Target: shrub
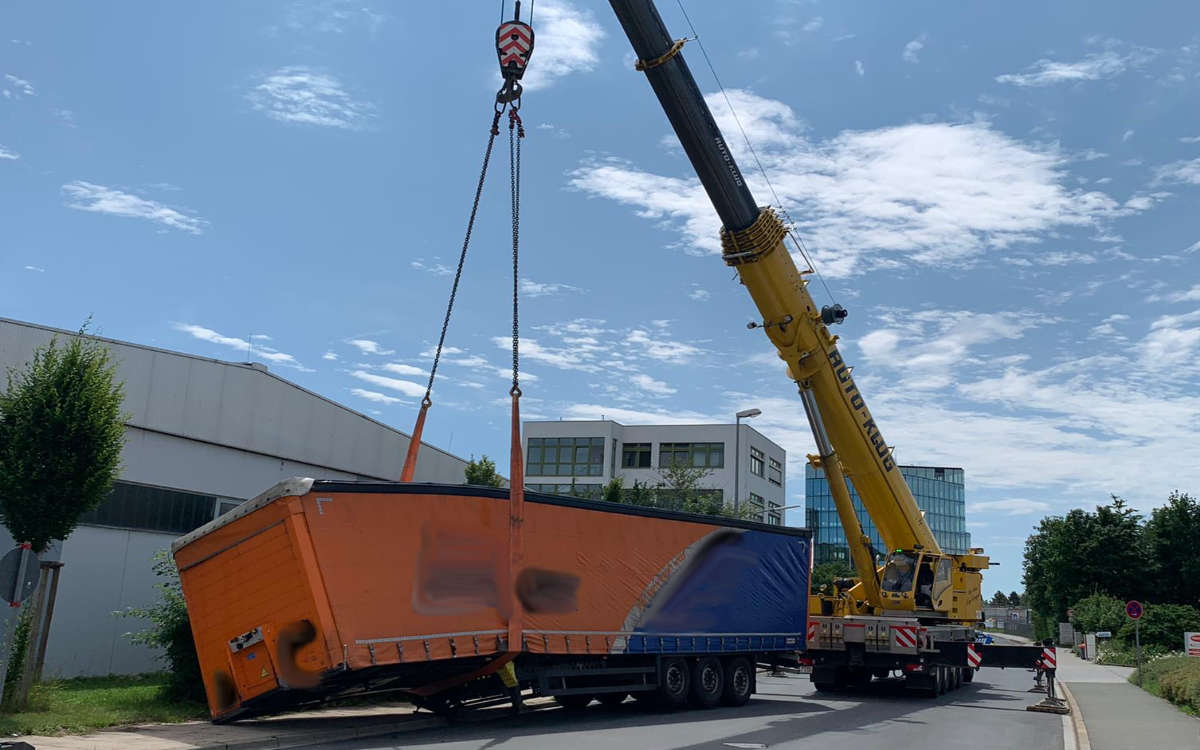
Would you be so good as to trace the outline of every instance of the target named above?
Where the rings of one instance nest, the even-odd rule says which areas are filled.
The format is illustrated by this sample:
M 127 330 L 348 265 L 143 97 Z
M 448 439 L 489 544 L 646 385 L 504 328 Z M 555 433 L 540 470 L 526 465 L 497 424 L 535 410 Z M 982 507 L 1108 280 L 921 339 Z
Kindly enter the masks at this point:
M 1191 605 L 1168 604 L 1147 604 L 1140 625 L 1140 639 L 1144 648 L 1153 648 L 1160 652 L 1167 652 L 1181 648 L 1184 631 L 1200 631 L 1200 611 Z M 1135 628 L 1134 621 L 1127 619 L 1116 636 L 1132 647 L 1135 641 Z
M 1122 627 L 1127 619 L 1125 612 L 1125 603 L 1114 597 L 1100 593 L 1096 593 L 1081 600 L 1073 605 L 1074 615 L 1072 621 L 1077 630 L 1087 633 L 1092 633 L 1103 631 L 1118 632 Z
M 1193 712 L 1200 711 L 1200 659 L 1177 655 L 1172 655 L 1148 661 L 1140 672 L 1145 689 Z M 1137 682 L 1139 676 L 1136 672 L 1130 679 L 1131 682 Z
M 161 595 L 159 601 L 145 608 L 129 608 L 118 615 L 149 620 L 151 624 L 146 631 L 125 634 L 132 642 L 161 650 L 160 658 L 170 668 L 165 690 L 170 698 L 205 701 L 205 692 L 185 602 L 180 585 L 178 571 L 173 559 L 165 549 L 154 554 L 153 570 L 162 580 L 155 585 Z

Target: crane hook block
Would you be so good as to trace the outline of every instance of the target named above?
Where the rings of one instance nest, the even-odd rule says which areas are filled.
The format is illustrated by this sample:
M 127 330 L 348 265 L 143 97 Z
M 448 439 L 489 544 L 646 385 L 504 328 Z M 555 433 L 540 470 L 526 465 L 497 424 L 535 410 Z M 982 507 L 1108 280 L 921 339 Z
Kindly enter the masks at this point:
M 835 304 L 823 307 L 821 311 L 821 320 L 826 325 L 841 324 L 849 314 L 840 304 Z
M 496 33 L 496 47 L 502 75 L 508 81 L 520 80 L 524 74 L 534 46 L 534 32 L 529 25 L 518 20 L 513 20 L 501 24 Z

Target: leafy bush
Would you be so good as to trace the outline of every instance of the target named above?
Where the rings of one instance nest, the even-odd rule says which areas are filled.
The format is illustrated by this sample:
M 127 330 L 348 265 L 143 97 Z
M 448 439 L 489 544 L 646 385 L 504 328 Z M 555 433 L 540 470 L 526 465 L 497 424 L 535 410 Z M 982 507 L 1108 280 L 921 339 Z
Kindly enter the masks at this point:
M 1193 713 L 1200 712 L 1200 659 L 1177 655 L 1173 655 L 1149 661 L 1141 671 L 1143 687 L 1152 693 L 1183 707 Z M 1136 684 L 1138 677 L 1136 672 L 1129 680 Z
M 132 642 L 161 650 L 160 658 L 170 667 L 164 690 L 169 697 L 187 700 L 203 701 L 205 697 L 204 687 L 185 602 L 180 585 L 178 571 L 173 559 L 165 549 L 154 554 L 153 570 L 162 580 L 155 585 L 160 593 L 160 600 L 146 608 L 130 608 L 119 614 L 126 617 L 147 619 L 151 624 L 150 628 L 142 632 L 125 634 Z
M 1101 593 L 1097 593 L 1082 599 L 1073 605 L 1074 616 L 1072 621 L 1076 629 L 1085 633 L 1093 633 L 1103 631 L 1118 632 L 1127 620 L 1125 612 L 1125 603 L 1114 597 Z
M 1167 652 L 1181 648 L 1184 632 L 1193 632 L 1200 631 L 1200 611 L 1189 605 L 1167 604 L 1147 604 L 1140 625 L 1140 639 L 1144 648 L 1153 648 L 1160 652 Z M 1130 646 L 1135 642 L 1135 621 L 1127 619 L 1115 635 Z

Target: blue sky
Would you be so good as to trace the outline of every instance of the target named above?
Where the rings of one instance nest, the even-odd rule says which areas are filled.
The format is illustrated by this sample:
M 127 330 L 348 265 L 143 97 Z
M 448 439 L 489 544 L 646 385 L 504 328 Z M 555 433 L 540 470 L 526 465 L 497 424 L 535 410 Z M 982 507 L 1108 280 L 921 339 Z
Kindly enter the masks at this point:
M 972 533 L 1001 564 L 984 585 L 1017 589 L 1022 540 L 1040 516 L 1122 495 L 1146 510 L 1177 488 L 1200 492 L 1200 203 L 1200 7 L 1191 4 L 1096 2 L 980 4 L 690 1 L 686 5 L 755 147 L 837 301 L 852 313 L 840 332 L 860 386 L 901 461 L 965 467 Z M 491 47 L 499 3 L 304 2 L 7 4 L 0 21 L 0 315 L 74 329 L 90 314 L 104 335 L 221 358 L 262 360 L 284 376 L 405 430 L 410 430 L 450 283 L 498 81 Z M 793 389 L 761 333 L 746 330 L 753 305 L 716 256 L 715 219 L 605 2 L 537 0 L 538 43 L 528 78 L 523 212 L 524 364 L 526 417 L 612 417 L 628 422 L 728 421 L 738 408 L 760 407 L 757 427 L 789 450 L 790 502 L 802 502 L 803 457 L 813 446 Z M 507 165 L 500 157 L 487 187 L 426 438 L 460 453 L 507 458 Z M 753 168 L 710 73 L 692 44 L 684 51 L 749 174 Z M 662 0 L 660 10 L 675 36 L 688 33 L 677 4 Z M 760 178 L 750 177 L 760 203 L 771 200 Z

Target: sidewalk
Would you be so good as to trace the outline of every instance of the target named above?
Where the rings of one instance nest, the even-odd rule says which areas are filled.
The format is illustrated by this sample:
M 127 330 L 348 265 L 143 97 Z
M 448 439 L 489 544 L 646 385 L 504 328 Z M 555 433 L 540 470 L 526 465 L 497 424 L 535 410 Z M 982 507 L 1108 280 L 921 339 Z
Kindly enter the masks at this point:
M 1092 750 L 1129 750 L 1143 747 L 1158 750 L 1200 750 L 1200 721 L 1185 714 L 1169 703 L 1128 682 L 1128 677 L 1134 670 L 1130 668 L 1097 665 L 1080 659 L 1067 649 L 1061 647 L 1058 652 L 1058 680 L 1065 683 L 1078 706 Z
M 100 731 L 90 735 L 58 736 L 27 736 L 18 738 L 41 750 L 257 750 L 261 748 L 285 748 L 436 727 L 444 724 L 444 720 L 425 712 L 414 715 L 412 706 L 406 703 L 388 703 L 352 708 L 316 710 L 216 726 L 208 722 L 190 722 L 178 724 L 153 724 Z

